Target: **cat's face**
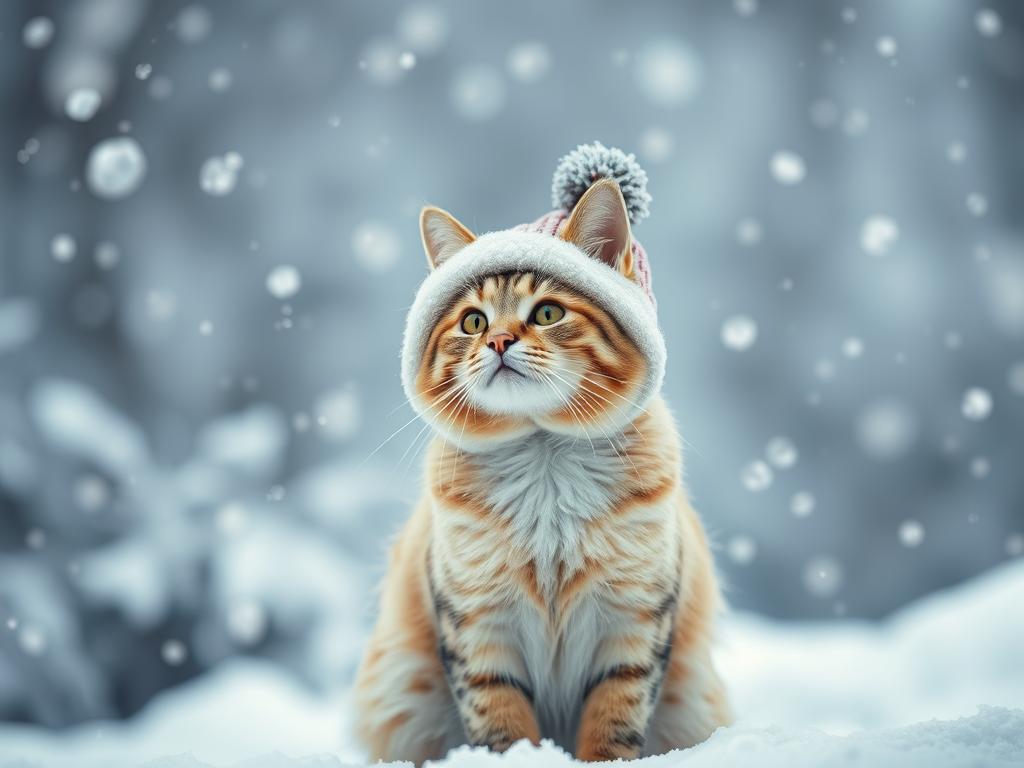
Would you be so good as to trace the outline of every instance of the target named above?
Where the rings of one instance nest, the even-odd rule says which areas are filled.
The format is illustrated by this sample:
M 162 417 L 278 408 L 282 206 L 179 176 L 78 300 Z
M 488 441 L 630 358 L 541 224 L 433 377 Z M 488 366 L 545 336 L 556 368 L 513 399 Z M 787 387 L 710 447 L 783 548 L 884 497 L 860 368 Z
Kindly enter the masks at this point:
M 450 307 L 431 332 L 417 381 L 418 394 L 434 424 L 446 434 L 477 439 L 509 436 L 538 428 L 569 434 L 600 436 L 634 409 L 632 394 L 647 372 L 643 355 L 613 319 L 596 304 L 567 287 L 534 272 L 490 276 L 467 289 Z
M 418 409 L 445 438 L 463 446 L 515 437 L 541 429 L 592 438 L 612 435 L 637 414 L 636 392 L 648 373 L 645 357 L 616 320 L 593 300 L 539 272 L 516 272 L 486 276 L 469 284 L 445 308 L 428 336 L 414 386 Z M 575 208 L 560 237 L 635 280 L 628 222 L 617 186 L 611 184 L 594 186 Z M 420 223 L 429 261 L 434 267 L 474 241 L 474 235 L 449 215 L 437 209 L 425 209 Z

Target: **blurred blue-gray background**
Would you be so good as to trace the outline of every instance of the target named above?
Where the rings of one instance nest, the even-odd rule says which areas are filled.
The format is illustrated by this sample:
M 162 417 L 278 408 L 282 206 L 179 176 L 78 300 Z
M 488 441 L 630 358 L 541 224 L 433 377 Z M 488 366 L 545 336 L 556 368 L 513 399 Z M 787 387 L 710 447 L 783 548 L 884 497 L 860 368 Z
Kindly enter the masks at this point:
M 634 152 L 649 174 L 653 214 L 634 229 L 649 253 L 670 359 L 665 391 L 686 437 L 689 487 L 715 541 L 733 606 L 779 618 L 877 617 L 1024 553 L 1024 4 L 994 0 L 742 0 L 711 2 L 149 2 L 138 0 L 0 3 L 0 646 L 0 719 L 56 725 L 132 714 L 157 693 L 242 653 L 272 658 L 310 682 L 347 680 L 369 619 L 387 541 L 417 496 L 422 431 L 403 402 L 397 356 L 406 308 L 426 270 L 415 221 L 422 204 L 440 204 L 478 232 L 510 227 L 548 210 L 550 176 L 560 155 L 593 139 Z

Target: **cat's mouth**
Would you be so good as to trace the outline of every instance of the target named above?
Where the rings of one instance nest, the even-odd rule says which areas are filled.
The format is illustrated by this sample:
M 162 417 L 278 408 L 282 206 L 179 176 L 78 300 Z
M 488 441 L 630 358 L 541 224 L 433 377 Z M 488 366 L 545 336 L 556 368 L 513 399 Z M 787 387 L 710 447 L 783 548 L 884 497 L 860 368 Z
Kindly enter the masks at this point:
M 501 375 L 526 379 L 526 375 L 502 360 L 491 375 L 484 386 L 489 386 Z

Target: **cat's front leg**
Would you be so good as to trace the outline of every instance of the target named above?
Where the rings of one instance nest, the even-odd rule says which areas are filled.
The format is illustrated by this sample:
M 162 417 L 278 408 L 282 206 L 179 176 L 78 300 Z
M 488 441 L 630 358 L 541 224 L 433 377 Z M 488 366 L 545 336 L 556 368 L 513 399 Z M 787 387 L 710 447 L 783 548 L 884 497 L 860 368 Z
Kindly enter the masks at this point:
M 540 733 L 534 710 L 534 693 L 529 683 L 525 667 L 517 649 L 508 641 L 512 636 L 510 628 L 495 626 L 486 619 L 471 623 L 467 618 L 454 620 L 441 620 L 440 654 L 470 745 L 487 747 L 495 751 L 503 751 L 519 740 L 526 739 L 535 744 L 539 743 Z
M 534 709 L 534 695 L 525 663 L 515 639 L 515 630 L 499 601 L 468 597 L 449 571 L 429 556 L 428 565 L 438 638 L 438 649 L 447 680 L 456 701 L 467 739 L 473 746 L 485 746 L 495 751 L 503 751 L 522 738 L 539 744 L 540 732 Z
M 647 614 L 603 640 L 596 656 L 595 672 L 585 690 L 575 755 L 578 760 L 595 761 L 638 758 L 644 749 L 645 738 L 664 675 L 671 644 L 671 623 L 668 616 L 672 604 L 667 602 L 664 610 Z

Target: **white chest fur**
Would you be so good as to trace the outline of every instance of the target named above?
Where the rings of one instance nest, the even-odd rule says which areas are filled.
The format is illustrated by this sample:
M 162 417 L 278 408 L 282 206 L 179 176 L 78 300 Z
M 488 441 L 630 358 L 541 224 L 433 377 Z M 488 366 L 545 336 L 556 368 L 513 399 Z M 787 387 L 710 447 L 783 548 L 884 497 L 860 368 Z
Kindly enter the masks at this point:
M 513 558 L 534 561 L 539 589 L 554 611 L 560 575 L 583 568 L 588 547 L 585 539 L 588 524 L 608 513 L 622 484 L 623 474 L 631 470 L 622 448 L 604 440 L 569 439 L 547 433 L 540 433 L 482 457 L 490 482 L 487 495 L 493 511 L 511 523 Z M 591 674 L 594 653 L 609 624 L 617 619 L 592 591 L 573 603 L 570 616 L 544 615 L 533 602 L 524 601 L 514 609 L 511 624 L 517 632 L 527 671 L 537 695 L 538 713 L 545 733 L 570 748 L 583 692 Z
M 480 457 L 489 479 L 488 501 L 495 513 L 508 519 L 512 526 L 513 540 L 519 552 L 536 562 L 539 587 L 548 594 L 554 589 L 560 563 L 570 570 L 581 563 L 582 549 L 580 540 L 586 523 L 605 514 L 614 500 L 626 464 L 621 451 L 606 440 L 575 439 L 539 432 L 528 438 Z

